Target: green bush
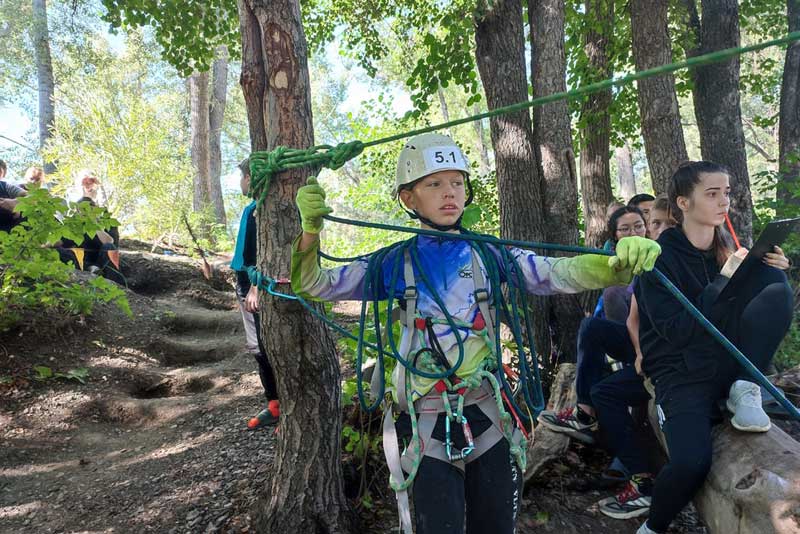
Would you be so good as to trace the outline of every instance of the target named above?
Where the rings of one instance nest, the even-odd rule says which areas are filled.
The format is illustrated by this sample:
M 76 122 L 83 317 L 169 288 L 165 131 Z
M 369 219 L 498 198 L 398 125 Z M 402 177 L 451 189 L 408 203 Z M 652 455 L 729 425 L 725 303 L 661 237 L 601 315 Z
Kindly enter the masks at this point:
M 72 278 L 73 268 L 61 262 L 57 251 L 53 247 L 62 237 L 82 243 L 84 234 L 95 235 L 98 230 L 119 224 L 102 209 L 85 203 L 67 205 L 63 200 L 52 196 L 45 190 L 37 189 L 30 192 L 28 196 L 20 198 L 16 209 L 25 217 L 24 221 L 9 232 L 0 232 L 0 331 L 5 330 L 17 322 L 25 310 L 53 308 L 72 314 L 90 314 L 95 303 L 102 302 L 114 302 L 127 314 L 131 314 L 124 292 L 116 285 L 98 276 L 84 285 Z

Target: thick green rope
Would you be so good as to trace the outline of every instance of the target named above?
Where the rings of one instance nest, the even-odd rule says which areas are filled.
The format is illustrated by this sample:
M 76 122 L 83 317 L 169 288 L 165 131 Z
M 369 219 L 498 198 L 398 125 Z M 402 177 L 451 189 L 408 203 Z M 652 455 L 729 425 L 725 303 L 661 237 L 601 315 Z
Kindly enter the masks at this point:
M 750 45 L 725 49 L 689 58 L 684 60 L 637 72 L 618 78 L 613 78 L 590 84 L 568 91 L 556 93 L 443 123 L 404 132 L 366 142 L 356 141 L 341 143 L 334 147 L 327 145 L 320 145 L 305 149 L 296 149 L 279 146 L 272 151 L 261 151 L 252 153 L 250 157 L 251 183 L 251 196 L 261 205 L 266 197 L 272 177 L 278 172 L 295 168 L 320 166 L 336 170 L 361 153 L 365 148 L 387 143 L 410 137 L 492 117 L 515 112 L 562 100 L 573 99 L 643 79 L 681 70 L 724 61 L 739 55 L 800 40 L 800 31 L 790 33 L 783 37 Z

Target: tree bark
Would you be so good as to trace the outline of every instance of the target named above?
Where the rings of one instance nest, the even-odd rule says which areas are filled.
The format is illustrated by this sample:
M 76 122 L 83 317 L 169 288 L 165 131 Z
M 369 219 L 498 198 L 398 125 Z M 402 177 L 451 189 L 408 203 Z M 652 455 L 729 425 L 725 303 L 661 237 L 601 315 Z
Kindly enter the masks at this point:
M 615 148 L 615 156 L 617 165 L 620 188 L 620 194 L 626 202 L 636 194 L 636 183 L 633 168 L 632 156 L 630 146 L 626 143 L 624 146 Z
M 195 212 L 203 211 L 210 204 L 209 147 L 208 85 L 208 72 L 195 72 L 187 80 L 190 104 L 191 155 L 193 170 L 193 208 Z
M 507 238 L 541 242 L 545 236 L 542 216 L 542 199 L 540 178 L 533 143 L 531 118 L 527 110 L 493 117 L 489 121 L 495 154 L 500 214 L 501 236 Z M 475 36 L 476 44 L 476 60 L 490 110 L 526 100 L 528 96 L 525 61 L 525 43 L 522 22 L 522 0 L 499 0 L 492 3 L 477 24 Z M 546 358 L 550 353 L 550 345 L 547 327 L 547 317 L 543 297 L 533 297 L 535 340 L 534 344 L 538 353 Z
M 484 131 L 483 120 L 472 121 L 473 127 L 477 137 L 480 156 L 480 161 L 479 172 L 482 176 L 487 174 L 491 167 L 489 158 L 488 149 L 484 140 Z M 472 110 L 467 110 L 468 114 L 478 114 L 482 112 L 478 104 L 474 104 Z
M 52 135 L 51 129 L 53 128 L 55 119 L 54 110 L 54 91 L 55 87 L 50 48 L 46 0 L 32 0 L 32 39 L 34 48 L 37 72 L 38 92 L 38 113 L 39 147 L 43 149 Z M 55 172 L 55 165 L 50 162 L 45 162 L 45 172 L 49 174 Z
M 221 184 L 222 165 L 221 148 L 221 136 L 224 114 L 226 105 L 228 66 L 228 52 L 226 46 L 222 45 L 217 48 L 216 57 L 212 67 L 212 93 L 209 105 L 209 161 L 210 195 L 217 222 L 223 225 L 227 224 Z
M 576 167 L 572 145 L 570 116 L 567 101 L 560 101 L 533 108 L 533 138 L 542 181 L 544 231 L 548 242 L 577 246 L 579 238 L 577 211 L 578 201 Z M 566 57 L 564 43 L 565 6 L 563 0 L 528 0 L 528 15 L 531 39 L 531 70 L 533 93 L 536 98 L 566 91 Z M 579 300 L 573 296 L 555 296 L 550 298 L 550 323 L 553 329 L 554 352 L 560 361 L 576 362 L 577 331 L 583 314 Z
M 610 115 L 608 111 L 612 101 L 611 89 L 588 95 L 581 109 L 581 120 L 586 123 L 581 132 L 580 170 L 586 245 L 592 247 L 601 247 L 605 238 L 607 222 L 605 216 L 606 207 L 613 199 L 610 177 L 609 152 L 610 148 Z M 586 79 L 582 80 L 583 85 L 610 78 L 612 74 L 608 53 L 608 49 L 612 36 L 614 17 L 614 0 L 585 0 L 585 16 L 588 21 L 584 38 L 584 49 L 588 59 L 588 71 Z
M 658 194 L 665 193 L 667 182 L 680 164 L 688 159 L 680 118 L 680 112 L 675 89 L 675 80 L 672 72 L 662 75 L 637 81 L 638 94 L 637 96 L 641 119 L 641 126 L 653 189 Z M 632 0 L 630 4 L 633 53 L 636 70 L 640 71 L 672 63 L 671 41 L 668 31 L 667 11 L 669 2 L 665 0 Z
M 800 195 L 797 190 L 800 186 L 800 41 L 795 41 L 789 45 L 786 53 L 781 90 L 779 133 L 779 162 L 778 205 L 777 214 L 779 218 L 796 216 L 800 208 Z M 789 32 L 800 31 L 800 0 L 787 0 L 787 13 Z
M 523 479 L 527 482 L 537 476 L 545 466 L 555 459 L 563 457 L 569 447 L 570 439 L 566 434 L 555 432 L 547 428 L 543 425 L 539 425 L 535 430 L 535 434 L 532 445 L 526 450 L 527 464 Z M 577 399 L 575 386 L 576 368 L 575 363 L 565 363 L 560 365 L 551 387 L 546 409 L 558 412 L 568 407 L 575 406 Z
M 267 297 L 261 292 L 260 317 L 265 347 L 275 374 L 281 406 L 280 429 L 271 480 L 255 514 L 255 524 L 259 532 L 283 534 L 287 532 L 344 533 L 353 531 L 352 517 L 343 491 L 340 441 L 341 437 L 340 370 L 334 343 L 326 327 L 294 302 Z M 246 101 L 253 150 L 273 150 L 277 145 L 299 148 L 311 147 L 314 140 L 306 43 L 297 0 L 238 0 L 243 56 L 241 82 Z M 258 269 L 272 276 L 285 276 L 290 270 L 291 243 L 300 232 L 300 223 L 294 203 L 296 192 L 313 169 L 304 168 L 284 172 L 274 177 L 265 202 L 258 210 Z
M 695 113 L 700 135 L 701 152 L 703 159 L 725 165 L 731 170 L 731 205 L 730 216 L 742 246 L 749 246 L 752 242 L 753 209 L 740 104 L 739 83 L 740 62 L 738 56 L 729 60 L 704 66 L 691 70 Z M 739 46 L 740 42 L 737 0 L 703 0 L 702 5 L 702 21 L 697 16 L 695 0 L 686 0 L 692 29 L 699 46 L 687 48 L 687 56 L 710 53 L 717 50 Z

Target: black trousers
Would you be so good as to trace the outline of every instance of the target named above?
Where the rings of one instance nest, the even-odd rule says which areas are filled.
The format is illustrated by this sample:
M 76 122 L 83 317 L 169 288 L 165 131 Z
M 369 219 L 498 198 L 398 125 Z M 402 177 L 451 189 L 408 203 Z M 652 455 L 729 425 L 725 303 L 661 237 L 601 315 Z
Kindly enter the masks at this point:
M 475 461 L 466 465 L 464 473 L 447 462 L 425 456 L 420 464 L 411 492 L 415 511 L 416 534 L 461 534 L 465 532 L 469 534 L 511 534 L 515 532 L 515 525 L 521 499 L 523 477 L 510 453 L 508 440 L 502 439 Z M 491 421 L 476 405 L 464 407 L 464 414 L 468 420 L 474 437 L 478 437 L 491 426 Z M 399 439 L 407 441 L 412 436 L 408 414 L 402 414 L 396 422 Z M 467 445 L 460 425 L 452 424 L 451 437 L 456 447 L 461 448 Z M 441 441 L 445 439 L 444 414 L 440 414 L 432 434 L 433 438 Z
M 267 401 L 278 400 L 277 388 L 274 373 L 267 357 L 265 349 L 262 340 L 260 322 L 258 313 L 253 314 L 259 351 L 253 355 L 258 365 L 260 381 L 264 390 Z M 239 271 L 237 274 L 236 293 L 242 304 L 251 286 L 250 281 L 246 273 Z
M 669 461 L 656 478 L 648 526 L 657 532 L 665 532 L 673 519 L 693 497 L 704 481 L 711 466 L 712 456 L 711 428 L 718 421 L 717 400 L 727 397 L 731 384 L 738 379 L 754 381 L 727 351 L 718 345 L 708 347 L 711 353 L 690 355 L 705 358 L 714 357 L 717 372 L 703 380 L 689 381 L 678 372 L 659 378 L 655 385 L 657 396 L 664 418 L 662 429 L 666 438 L 670 456 Z M 762 373 L 769 367 L 774 353 L 791 325 L 793 305 L 793 296 L 784 273 L 771 267 L 760 266 L 736 287 L 734 300 L 718 303 L 709 311 L 713 322 Z

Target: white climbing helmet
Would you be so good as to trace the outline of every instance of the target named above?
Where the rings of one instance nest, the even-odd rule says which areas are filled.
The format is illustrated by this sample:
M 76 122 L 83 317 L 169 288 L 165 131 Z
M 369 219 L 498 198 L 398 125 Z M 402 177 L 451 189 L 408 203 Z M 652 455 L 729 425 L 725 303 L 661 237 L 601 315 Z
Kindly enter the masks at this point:
M 460 171 L 468 177 L 470 172 L 468 161 L 460 148 L 449 136 L 436 133 L 424 133 L 416 136 L 408 140 L 401 151 L 398 162 L 395 186 L 392 193 L 394 198 L 397 197 L 402 186 L 412 183 L 424 177 L 439 171 L 450 170 Z

